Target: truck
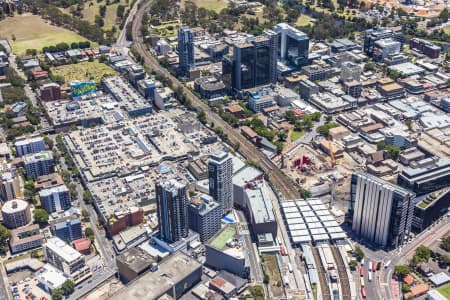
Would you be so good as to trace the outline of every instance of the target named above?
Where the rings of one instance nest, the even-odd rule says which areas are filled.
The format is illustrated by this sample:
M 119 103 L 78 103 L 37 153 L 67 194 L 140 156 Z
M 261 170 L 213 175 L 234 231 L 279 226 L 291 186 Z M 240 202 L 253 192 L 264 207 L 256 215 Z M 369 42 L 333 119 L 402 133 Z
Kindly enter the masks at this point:
M 291 263 L 288 263 L 288 269 L 291 274 L 293 271 L 293 269 Z

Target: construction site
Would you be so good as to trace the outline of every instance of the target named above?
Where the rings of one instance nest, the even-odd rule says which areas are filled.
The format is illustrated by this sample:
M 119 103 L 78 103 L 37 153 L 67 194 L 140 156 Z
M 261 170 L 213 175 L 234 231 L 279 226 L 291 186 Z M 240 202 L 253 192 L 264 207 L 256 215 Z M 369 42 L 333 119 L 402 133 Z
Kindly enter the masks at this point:
M 347 201 L 350 189 L 350 175 L 354 170 L 358 169 L 358 164 L 345 152 L 336 150 L 334 142 L 327 140 L 314 141 L 312 144 L 299 144 L 286 151 L 280 161 L 280 166 L 283 171 L 305 189 L 311 192 L 311 197 L 320 197 L 329 201 L 330 206 L 337 214 L 341 215 L 347 208 Z

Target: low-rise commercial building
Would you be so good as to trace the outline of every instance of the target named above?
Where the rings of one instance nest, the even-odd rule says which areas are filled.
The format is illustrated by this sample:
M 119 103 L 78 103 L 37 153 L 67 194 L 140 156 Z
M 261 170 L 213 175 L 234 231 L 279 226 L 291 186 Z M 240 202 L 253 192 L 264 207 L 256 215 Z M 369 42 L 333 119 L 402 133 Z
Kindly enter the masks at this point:
M 197 78 L 194 82 L 194 86 L 195 90 L 199 93 L 202 98 L 210 100 L 219 99 L 226 95 L 226 87 L 224 83 L 213 76 L 205 77 Z
M 257 113 L 261 112 L 264 108 L 267 108 L 272 106 L 276 103 L 275 102 L 272 89 L 267 88 L 269 89 L 262 89 L 250 94 L 248 100 L 248 106 L 253 112 Z
M 156 264 L 156 260 L 145 251 L 137 247 L 135 247 L 130 249 L 122 254 L 116 257 L 116 263 L 118 270 L 119 275 L 121 280 L 125 283 L 127 283 L 135 279 L 140 276 L 147 271 L 152 267 L 157 268 Z
M 446 159 L 441 159 L 437 161 L 431 160 L 426 160 L 429 163 L 423 162 L 415 168 L 411 166 L 402 170 L 398 177 L 398 185 L 407 189 L 411 190 L 418 195 L 423 195 L 448 187 L 448 183 L 450 182 L 450 160 Z
M 249 183 L 247 189 L 245 189 L 245 199 L 244 199 L 246 210 L 247 215 L 252 228 L 252 230 L 255 235 L 264 234 L 271 234 L 274 239 L 277 235 L 277 223 L 275 217 L 271 200 L 267 192 L 264 180 L 260 180 L 262 181 Z
M 211 239 L 209 243 L 205 245 L 205 253 L 206 259 L 205 264 L 210 267 L 216 270 L 225 270 L 238 276 L 246 278 L 250 275 L 250 268 L 246 256 L 245 246 L 242 241 L 236 227 L 232 225 L 227 225 Z
M 416 204 L 414 208 L 414 213 L 412 223 L 412 230 L 417 233 L 421 232 L 427 228 L 439 219 L 439 218 L 448 213 L 448 209 L 450 206 L 450 188 L 445 188 L 445 189 L 433 192 L 423 197 L 423 199 Z
M 110 299 L 112 300 L 135 299 L 159 299 L 165 295 L 177 299 L 187 292 L 201 280 L 202 274 L 202 265 L 197 261 L 181 252 L 177 252 L 166 259 L 160 264 L 154 272 L 148 272 L 127 286 L 115 293 Z

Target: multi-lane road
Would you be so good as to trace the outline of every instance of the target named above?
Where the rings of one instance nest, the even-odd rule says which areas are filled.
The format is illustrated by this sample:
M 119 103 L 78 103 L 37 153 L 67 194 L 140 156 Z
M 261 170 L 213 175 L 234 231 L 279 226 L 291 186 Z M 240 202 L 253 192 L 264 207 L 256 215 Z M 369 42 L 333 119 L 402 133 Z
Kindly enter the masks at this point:
M 206 118 L 209 123 L 214 122 L 215 126 L 221 128 L 227 135 L 231 143 L 240 145 L 239 152 L 246 158 L 255 162 L 259 163 L 264 172 L 269 176 L 270 180 L 279 193 L 284 197 L 288 199 L 295 199 L 299 197 L 298 187 L 292 179 L 288 177 L 267 157 L 261 152 L 248 140 L 228 124 L 217 114 L 211 110 L 209 106 L 204 103 L 167 70 L 159 64 L 156 58 L 151 55 L 147 49 L 142 37 L 140 29 L 142 22 L 143 16 L 152 3 L 152 1 L 148 1 L 141 5 L 134 16 L 132 29 L 133 45 L 139 54 L 143 57 L 146 64 L 153 70 L 168 79 L 176 89 L 181 89 L 185 93 L 187 98 L 192 104 L 195 110 L 202 111 L 206 114 Z

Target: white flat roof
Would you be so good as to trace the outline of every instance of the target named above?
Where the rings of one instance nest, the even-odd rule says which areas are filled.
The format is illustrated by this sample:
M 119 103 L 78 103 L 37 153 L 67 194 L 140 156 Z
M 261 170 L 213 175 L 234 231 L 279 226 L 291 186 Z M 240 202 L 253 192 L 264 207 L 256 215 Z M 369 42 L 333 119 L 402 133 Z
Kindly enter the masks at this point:
M 318 210 L 320 211 L 316 211 L 316 215 L 321 216 L 331 216 L 331 215 L 328 210 Z
M 309 229 L 322 228 L 323 228 L 323 225 L 319 222 L 315 222 L 311 223 L 308 223 L 307 225 Z
M 315 217 L 315 213 L 312 211 L 304 211 L 306 212 L 302 212 L 302 214 L 304 218 L 311 217 Z
M 303 230 L 307 229 L 306 225 L 304 224 L 290 224 L 292 225 L 288 225 L 290 231 L 299 230 Z
M 299 206 L 299 210 L 302 212 L 308 212 L 313 210 L 308 206 Z
M 295 224 L 304 224 L 304 222 L 302 218 L 294 218 L 290 219 L 287 219 L 286 221 L 288 225 Z
M 309 217 L 304 218 L 307 224 L 308 223 L 312 223 L 319 222 L 319 219 L 317 217 L 313 216 Z
M 293 201 L 284 201 L 280 203 L 281 207 L 295 207 L 296 205 L 297 204 Z
M 306 242 L 308 242 L 312 240 L 310 236 L 309 235 L 307 236 L 298 236 L 292 237 L 292 241 L 295 243 Z
M 309 231 L 305 229 L 303 230 L 297 230 L 291 231 L 291 236 L 309 236 Z
M 328 210 L 328 208 L 323 204 L 314 204 L 313 206 L 312 204 L 312 209 L 316 211 L 323 210 Z
M 295 212 L 291 213 L 286 213 L 285 215 L 286 219 L 299 218 L 301 218 L 301 216 L 299 212 Z
M 330 233 L 331 240 L 332 239 L 342 239 L 346 238 L 346 234 L 343 232 L 339 233 Z
M 312 235 L 312 239 L 315 241 L 329 240 L 329 238 L 328 234 L 318 234 L 316 235 Z
M 283 212 L 287 213 L 298 212 L 298 209 L 295 207 L 286 207 L 282 209 L 285 211 Z
M 339 224 L 335 221 L 327 221 L 323 222 L 324 227 L 339 227 Z
M 64 273 L 56 268 L 49 264 L 45 264 L 40 270 L 35 273 L 35 275 L 39 282 L 40 282 L 51 289 L 58 288 L 60 288 L 63 284 L 68 278 Z
M 320 220 L 323 221 L 334 221 L 335 219 L 334 217 L 328 214 L 328 215 L 319 216 Z
M 310 230 L 312 235 L 325 234 L 327 234 L 326 230 L 323 228 L 313 228 L 311 229 Z
M 73 248 L 57 237 L 53 237 L 53 238 L 48 239 L 46 244 L 45 246 L 69 263 L 75 261 L 81 257 L 82 255 L 77 251 Z
M 343 232 L 342 228 L 338 227 L 326 227 L 326 229 L 328 232 L 329 233 L 343 233 Z

